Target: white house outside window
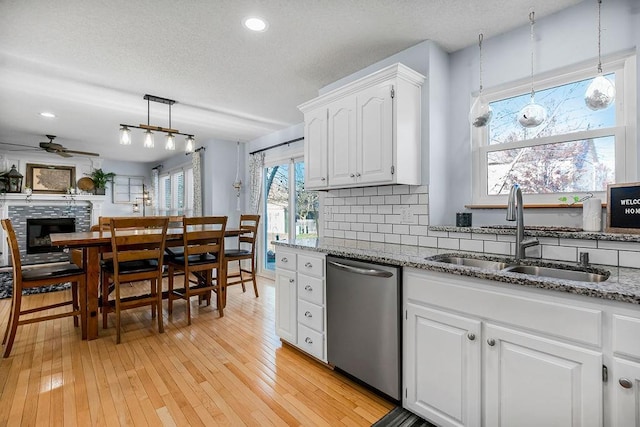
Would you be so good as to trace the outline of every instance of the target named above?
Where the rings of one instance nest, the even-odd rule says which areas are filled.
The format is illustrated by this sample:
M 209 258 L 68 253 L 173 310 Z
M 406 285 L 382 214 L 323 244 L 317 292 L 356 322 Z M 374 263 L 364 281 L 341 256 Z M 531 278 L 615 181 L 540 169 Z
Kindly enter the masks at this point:
M 593 66 L 536 81 L 536 101 L 547 109 L 547 119 L 538 127 L 525 129 L 516 121 L 517 113 L 530 99 L 528 84 L 504 90 L 484 93 L 493 110 L 493 119 L 487 127 L 473 129 L 474 180 L 473 187 L 474 204 L 495 204 L 504 203 L 512 183 L 519 183 L 529 203 L 557 204 L 561 198 L 569 196 L 584 196 L 589 194 L 606 199 L 607 184 L 636 180 L 637 162 L 635 128 L 635 56 L 606 63 L 605 76 L 616 84 L 616 102 L 606 109 L 592 112 L 584 103 L 584 94 L 593 77 Z

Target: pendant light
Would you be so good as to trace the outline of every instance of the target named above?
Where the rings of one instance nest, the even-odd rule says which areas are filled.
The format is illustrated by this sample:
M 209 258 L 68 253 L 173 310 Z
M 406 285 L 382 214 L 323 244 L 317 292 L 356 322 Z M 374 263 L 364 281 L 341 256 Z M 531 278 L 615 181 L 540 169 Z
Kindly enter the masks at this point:
M 168 133 L 167 136 L 166 140 L 165 149 L 171 151 L 175 150 L 175 137 L 172 133 Z
M 611 105 L 614 101 L 616 92 L 614 84 L 602 74 L 601 55 L 601 8 L 602 0 L 597 0 L 598 6 L 598 59 L 597 72 L 598 74 L 590 84 L 587 89 L 584 97 L 587 107 L 595 111 L 605 109 Z
M 492 117 L 492 109 L 488 103 L 485 100 L 482 94 L 483 87 L 482 78 L 482 50 L 483 34 L 479 33 L 479 39 L 479 91 L 478 96 L 472 106 L 469 115 L 469 120 L 474 127 L 482 127 L 488 124 Z
M 131 145 L 131 131 L 127 126 L 123 125 L 120 129 L 120 144 L 125 145 Z
M 535 12 L 531 11 L 529 15 L 530 23 L 531 61 L 531 93 L 530 102 L 522 108 L 518 114 L 518 121 L 522 127 L 528 128 L 537 127 L 546 120 L 547 111 L 542 105 L 535 103 L 534 76 L 534 34 Z
M 194 142 L 195 144 L 194 136 L 189 134 L 185 140 L 185 153 L 192 153 L 194 149 Z

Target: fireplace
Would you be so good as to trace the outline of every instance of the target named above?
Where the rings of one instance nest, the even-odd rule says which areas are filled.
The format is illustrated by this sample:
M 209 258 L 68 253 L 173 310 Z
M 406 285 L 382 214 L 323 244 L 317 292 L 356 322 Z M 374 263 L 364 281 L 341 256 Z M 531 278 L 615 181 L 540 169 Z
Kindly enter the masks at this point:
M 76 228 L 75 218 L 33 218 L 27 220 L 27 231 L 26 236 L 27 246 L 27 254 L 33 254 L 55 252 L 62 252 L 63 248 L 51 246 L 51 241 L 49 235 L 53 233 L 75 232 Z

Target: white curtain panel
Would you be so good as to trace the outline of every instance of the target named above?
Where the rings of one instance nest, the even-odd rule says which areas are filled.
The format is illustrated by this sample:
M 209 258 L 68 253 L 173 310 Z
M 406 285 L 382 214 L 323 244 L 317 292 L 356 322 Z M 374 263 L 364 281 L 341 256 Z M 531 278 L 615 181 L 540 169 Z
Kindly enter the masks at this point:
M 202 186 L 201 179 L 202 181 L 201 168 L 201 155 L 199 150 L 197 150 L 192 153 L 193 179 L 193 187 L 194 191 L 193 200 L 193 216 L 197 217 L 202 215 Z
M 264 152 L 260 152 L 251 155 L 249 161 L 250 185 L 250 205 L 252 213 L 259 213 L 261 195 L 262 191 L 262 184 L 264 164 L 265 154 Z

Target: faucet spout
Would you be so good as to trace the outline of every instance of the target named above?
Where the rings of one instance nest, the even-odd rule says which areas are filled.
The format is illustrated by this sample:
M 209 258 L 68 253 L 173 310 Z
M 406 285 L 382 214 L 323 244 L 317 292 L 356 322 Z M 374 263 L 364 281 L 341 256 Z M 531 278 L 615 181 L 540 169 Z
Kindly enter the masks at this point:
M 516 221 L 516 237 L 515 260 L 518 262 L 525 257 L 525 248 L 538 245 L 539 241 L 535 238 L 524 240 L 524 216 L 522 196 L 522 192 L 518 184 L 514 183 L 511 188 L 508 199 L 506 219 L 508 221 Z

